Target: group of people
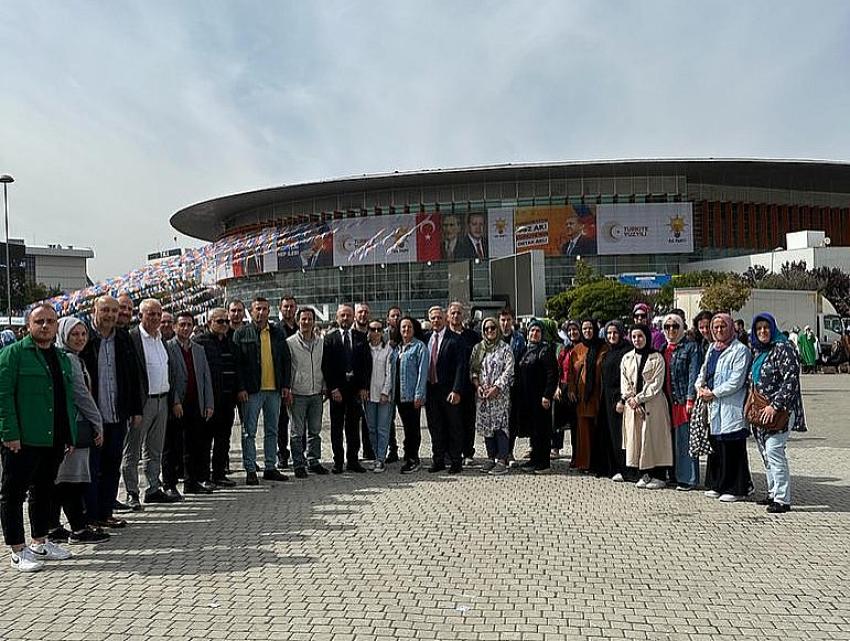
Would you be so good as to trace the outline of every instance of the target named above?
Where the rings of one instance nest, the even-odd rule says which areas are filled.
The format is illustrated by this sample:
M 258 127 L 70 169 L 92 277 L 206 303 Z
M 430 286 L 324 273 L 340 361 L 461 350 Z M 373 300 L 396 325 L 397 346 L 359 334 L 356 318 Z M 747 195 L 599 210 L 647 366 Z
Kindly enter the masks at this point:
M 790 510 L 790 480 L 785 449 L 790 429 L 805 430 L 797 353 L 768 313 L 756 316 L 750 330 L 750 349 L 738 340 L 729 314 L 699 313 L 689 330 L 679 309 L 665 316 L 661 331 L 652 327 L 649 306 L 637 305 L 629 330 L 617 319 L 601 328 L 595 319 L 565 322 L 560 340 L 554 321 L 533 318 L 522 333 L 510 308 L 480 323 L 480 333 L 467 326 L 462 303 L 431 307 L 423 323 L 392 306 L 384 320 L 372 317 L 368 304 L 339 304 L 332 329 L 320 330 L 314 310 L 287 296 L 280 301 L 278 322 L 270 321 L 270 301 L 257 296 L 247 309 L 239 299 L 209 311 L 203 332 L 189 311 L 171 316 L 156 299 L 142 300 L 136 326 L 132 299 L 103 296 L 96 300 L 89 323 L 73 317 L 59 318 L 49 305 L 36 305 L 27 316 L 28 336 L 0 349 L 0 430 L 2 465 L 0 517 L 13 568 L 23 571 L 41 570 L 45 560 L 70 557 L 62 543 L 96 543 L 109 538 L 109 530 L 128 526 L 115 512 L 183 500 L 183 494 L 207 494 L 237 484 L 229 477 L 231 431 L 238 412 L 246 485 L 289 480 L 281 470 L 291 466 L 296 477 L 366 471 L 364 459 L 378 475 L 400 459 L 402 475 L 420 470 L 422 408 L 431 438 L 430 472 L 460 473 L 474 463 L 476 435 L 483 437 L 487 458 L 479 470 L 497 477 L 516 467 L 535 474 L 546 474 L 563 447 L 564 431 L 571 432 L 571 468 L 651 490 L 673 485 L 684 492 L 699 486 L 699 457 L 707 454 L 706 495 L 724 502 L 741 500 L 753 492 L 745 441 L 752 434 L 762 456 L 769 491 L 761 502 L 774 514 Z M 329 403 L 332 468 L 321 464 L 324 402 Z M 516 438 L 529 438 L 530 450 L 517 460 L 514 456 Z M 25 544 L 23 502 L 28 496 L 31 543 Z M 255 436 L 263 419 L 263 455 L 261 477 Z M 396 413 L 403 430 L 402 455 L 396 440 Z M 122 476 L 127 496 L 117 500 Z

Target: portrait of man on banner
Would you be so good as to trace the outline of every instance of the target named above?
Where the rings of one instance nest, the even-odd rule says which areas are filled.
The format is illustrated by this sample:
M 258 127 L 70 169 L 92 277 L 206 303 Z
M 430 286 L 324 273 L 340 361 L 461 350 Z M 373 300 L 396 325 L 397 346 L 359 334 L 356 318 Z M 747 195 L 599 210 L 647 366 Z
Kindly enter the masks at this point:
M 477 259 L 483 259 L 489 256 L 487 241 L 487 227 L 486 214 L 483 212 L 470 212 L 466 217 L 463 234 L 458 241 L 454 253 L 454 258 L 460 260 Z
M 597 255 L 597 250 L 595 212 L 594 207 L 587 205 L 575 205 L 567 208 L 563 222 L 562 233 L 561 254 L 565 256 L 578 257 L 576 256 Z
M 326 223 L 309 223 L 288 228 L 281 231 L 285 236 L 278 251 L 278 270 L 305 269 L 333 266 L 333 242 L 331 230 Z

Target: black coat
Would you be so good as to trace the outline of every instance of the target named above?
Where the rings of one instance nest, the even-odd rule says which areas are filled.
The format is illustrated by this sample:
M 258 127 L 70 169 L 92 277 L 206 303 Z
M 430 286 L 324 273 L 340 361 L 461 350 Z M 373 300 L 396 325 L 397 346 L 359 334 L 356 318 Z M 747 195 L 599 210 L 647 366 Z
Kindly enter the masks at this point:
M 115 347 L 117 396 L 116 401 L 116 412 L 119 422 L 123 422 L 132 416 L 141 416 L 143 409 L 143 401 L 137 363 L 127 330 L 116 328 L 114 343 Z M 91 382 L 91 392 L 96 402 L 98 401 L 99 383 L 98 361 L 101 342 L 101 337 L 93 328 L 89 327 L 89 340 L 80 355 L 90 376 Z
M 204 348 L 211 375 L 214 399 L 217 406 L 234 406 L 236 402 L 236 394 L 242 388 L 235 362 L 235 351 L 230 335 L 225 335 L 222 340 L 210 332 L 205 332 L 194 341 Z
M 364 333 L 355 330 L 352 326 L 350 330 L 352 345 L 350 353 L 346 353 L 342 330 L 336 330 L 327 334 L 324 339 L 322 365 L 322 371 L 328 391 L 338 390 L 342 392 L 347 392 L 368 387 L 368 383 L 363 383 L 366 374 L 364 370 L 366 358 L 368 354 L 368 346 Z M 347 372 L 353 372 L 354 376 L 350 380 L 347 376 Z
M 438 353 L 436 369 L 438 384 L 447 388 L 459 394 L 463 394 L 469 383 L 469 354 L 465 343 L 461 336 L 456 334 L 446 326 Z M 430 341 L 433 331 L 428 331 L 424 340 L 426 347 L 430 352 Z
M 545 342 L 537 348 L 533 343 L 529 343 L 520 359 L 518 368 L 517 379 L 518 420 L 520 429 L 519 436 L 528 436 L 534 422 L 543 420 L 543 415 L 549 412 L 541 407 L 541 398 L 553 399 L 558 380 L 557 364 L 554 347 Z

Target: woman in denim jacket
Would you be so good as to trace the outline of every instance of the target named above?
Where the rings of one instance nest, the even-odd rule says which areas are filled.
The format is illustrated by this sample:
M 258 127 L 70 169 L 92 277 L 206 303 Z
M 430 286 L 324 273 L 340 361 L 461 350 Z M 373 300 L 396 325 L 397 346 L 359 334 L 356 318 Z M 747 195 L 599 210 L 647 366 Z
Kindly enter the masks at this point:
M 803 416 L 800 386 L 800 365 L 795 349 L 778 329 L 774 317 L 767 313 L 760 313 L 753 320 L 750 337 L 754 357 L 749 377 L 750 384 L 770 401 L 770 405 L 761 413 L 764 421 L 771 420 L 776 411 L 787 410 L 790 414 L 789 424 L 781 431 L 767 431 L 757 424 L 750 424 L 765 470 L 767 485 L 767 496 L 757 503 L 766 506 L 769 513 L 785 513 L 791 509 L 790 476 L 786 450 L 790 429 L 799 430 L 803 423 Z
M 742 501 L 753 489 L 748 463 L 746 441 L 749 432 L 744 420 L 744 406 L 747 390 L 746 384 L 751 362 L 750 350 L 737 340 L 732 317 L 726 313 L 718 313 L 712 318 L 711 328 L 714 341 L 709 348 L 695 387 L 700 398 L 709 403 L 710 441 L 713 453 L 708 456 L 706 475 L 707 497 L 716 498 L 724 502 Z
M 699 458 L 690 456 L 689 449 L 690 428 L 689 426 L 690 416 L 696 396 L 695 384 L 702 364 L 702 356 L 696 343 L 687 337 L 684 319 L 679 314 L 671 313 L 664 318 L 663 329 L 667 343 L 662 351 L 667 365 L 667 374 L 665 382 L 665 390 L 671 400 L 671 423 L 673 430 L 674 456 L 674 472 L 678 490 L 685 491 L 693 489 L 699 482 Z
M 415 335 L 422 335 L 418 321 L 406 315 L 399 323 L 401 342 L 394 352 L 396 382 L 395 386 L 398 411 L 404 430 L 404 456 L 405 462 L 400 471 L 404 474 L 411 473 L 419 469 L 420 465 L 419 452 L 421 441 L 420 414 L 426 400 L 426 388 L 430 358 L 426 345 Z

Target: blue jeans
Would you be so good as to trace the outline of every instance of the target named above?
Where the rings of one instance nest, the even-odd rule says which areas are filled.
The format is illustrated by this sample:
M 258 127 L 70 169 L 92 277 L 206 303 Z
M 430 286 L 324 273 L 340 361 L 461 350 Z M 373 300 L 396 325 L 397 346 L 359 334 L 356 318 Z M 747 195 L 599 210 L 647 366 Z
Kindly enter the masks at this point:
M 265 470 L 275 470 L 277 447 L 277 430 L 281 400 L 280 391 L 261 391 L 249 395 L 247 400 L 244 404 L 242 431 L 242 455 L 245 472 L 257 472 L 256 455 L 256 437 L 260 412 L 262 409 L 264 425 L 264 462 Z
M 393 416 L 394 407 L 392 403 L 383 403 L 368 401 L 364 405 L 366 419 L 369 430 L 369 436 L 375 455 L 377 461 L 384 463 L 386 458 L 389 439 L 390 426 Z
M 775 433 L 765 436 L 764 445 L 758 437 L 755 440 L 765 468 L 768 495 L 772 497 L 775 502 L 787 505 L 791 505 L 790 480 L 790 472 L 786 452 L 786 446 L 790 434 L 790 430 Z
M 290 442 L 289 447 L 293 463 L 295 469 L 318 465 L 321 457 L 321 431 L 323 407 L 323 398 L 321 394 L 313 395 L 295 395 L 289 411 L 290 417 Z M 305 449 L 307 454 L 305 459 Z
M 676 452 L 675 470 L 677 483 L 681 485 L 696 486 L 699 482 L 699 459 L 695 457 L 691 457 L 689 451 L 689 423 L 684 423 L 674 429 L 674 436 Z
M 492 461 L 499 460 L 504 462 L 507 460 L 509 452 L 509 437 L 507 433 L 501 430 L 496 430 L 492 436 L 484 438 L 487 451 L 488 459 Z

